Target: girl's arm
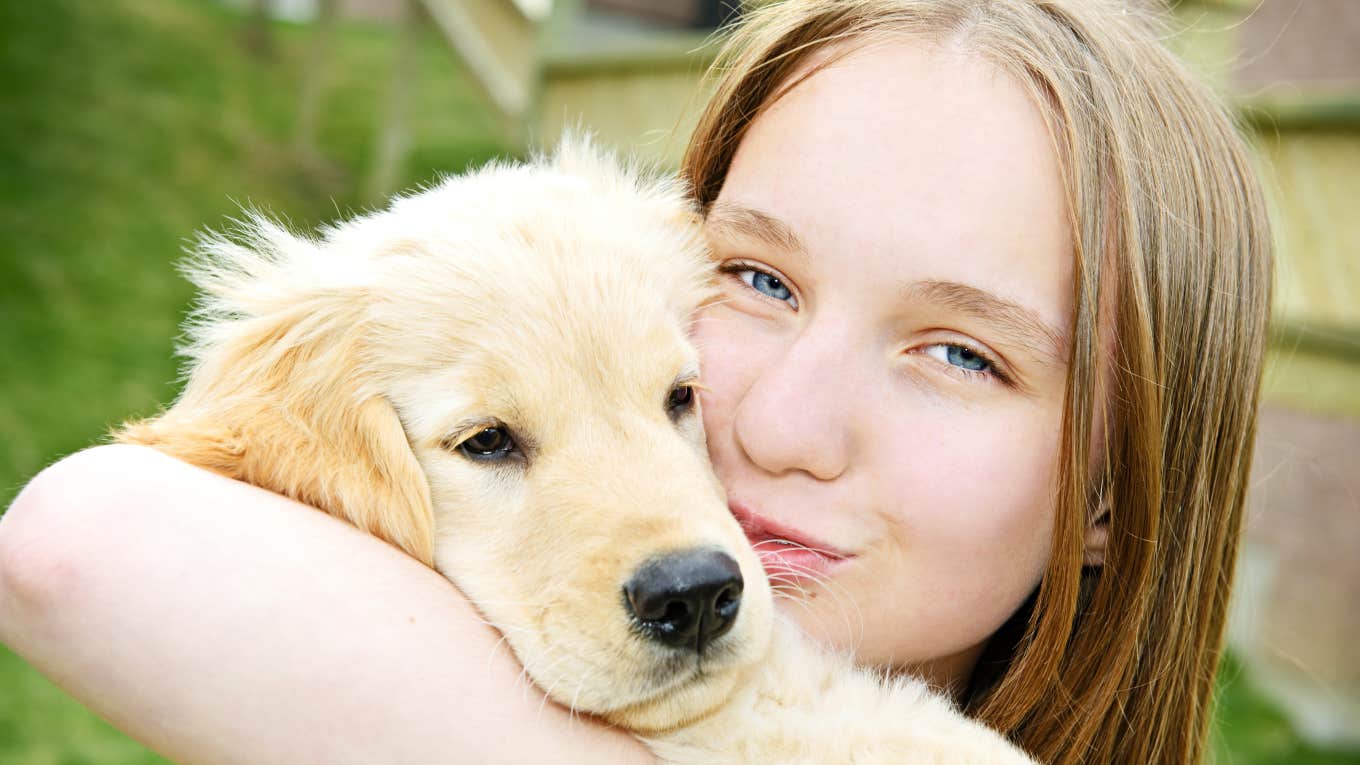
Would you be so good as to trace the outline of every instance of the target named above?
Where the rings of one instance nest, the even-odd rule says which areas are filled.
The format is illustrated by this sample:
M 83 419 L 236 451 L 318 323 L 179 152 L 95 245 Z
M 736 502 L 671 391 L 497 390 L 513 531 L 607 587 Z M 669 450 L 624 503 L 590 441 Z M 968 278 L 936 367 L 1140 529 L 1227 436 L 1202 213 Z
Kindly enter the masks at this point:
M 521 679 L 518 663 L 451 584 L 396 550 L 316 510 L 138 447 L 106 445 L 72 456 L 38 475 L 0 520 L 0 640 L 115 725 L 174 760 L 189 763 L 652 762 L 650 755 L 631 736 L 570 715 Z

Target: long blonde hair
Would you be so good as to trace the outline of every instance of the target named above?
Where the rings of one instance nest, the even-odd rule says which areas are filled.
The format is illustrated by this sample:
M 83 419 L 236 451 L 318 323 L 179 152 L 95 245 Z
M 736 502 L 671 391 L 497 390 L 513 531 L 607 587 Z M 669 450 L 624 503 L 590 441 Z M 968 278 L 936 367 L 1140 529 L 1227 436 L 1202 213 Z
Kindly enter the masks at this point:
M 1064 169 L 1075 251 L 1075 298 L 1052 557 L 1034 597 L 990 643 L 998 670 L 978 670 L 964 704 L 969 713 L 1003 731 L 1041 760 L 1052 762 L 1196 762 L 1202 757 L 1250 464 L 1270 302 L 1272 247 L 1264 205 L 1246 148 L 1226 111 L 1161 44 L 1159 23 L 1138 5 L 1102 0 L 793 0 L 753 10 L 727 41 L 715 69 L 719 81 L 683 159 L 683 171 L 704 211 L 717 197 L 734 154 L 750 123 L 787 89 L 815 51 L 846 52 L 859 42 L 894 35 L 962 45 L 1015 75 L 1039 104 Z M 1108 524 L 1109 539 L 1102 567 L 1083 567 L 1083 532 L 1098 517 Z M 1090 451 L 1106 400 L 1105 450 Z

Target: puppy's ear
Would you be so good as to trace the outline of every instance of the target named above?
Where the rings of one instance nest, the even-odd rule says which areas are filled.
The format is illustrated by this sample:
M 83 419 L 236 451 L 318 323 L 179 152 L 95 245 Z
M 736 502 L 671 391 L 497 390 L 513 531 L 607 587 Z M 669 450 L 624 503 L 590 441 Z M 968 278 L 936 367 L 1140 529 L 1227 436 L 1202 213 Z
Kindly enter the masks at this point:
M 207 238 L 187 272 L 205 293 L 188 331 L 194 343 L 185 351 L 191 357 L 186 388 L 175 405 L 158 417 L 125 425 L 113 434 L 117 441 L 147 445 L 191 463 L 316 506 L 392 544 L 427 565 L 433 565 L 433 520 L 428 485 L 393 407 L 374 386 L 365 327 L 365 291 L 360 284 L 338 284 L 335 274 L 347 264 L 331 261 L 329 274 L 315 268 L 324 257 L 319 245 L 296 238 L 257 218 L 241 245 L 222 238 Z M 344 279 L 361 282 L 352 267 Z

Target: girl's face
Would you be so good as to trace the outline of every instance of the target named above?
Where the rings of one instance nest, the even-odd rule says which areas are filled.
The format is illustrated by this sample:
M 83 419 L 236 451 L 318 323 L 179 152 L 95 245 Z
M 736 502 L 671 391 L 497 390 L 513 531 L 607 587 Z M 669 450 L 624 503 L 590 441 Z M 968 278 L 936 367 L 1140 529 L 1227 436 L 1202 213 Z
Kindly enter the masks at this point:
M 784 610 L 818 640 L 852 650 L 867 664 L 911 667 L 944 685 L 965 681 L 987 639 L 1034 590 L 1049 559 L 1073 286 L 1072 251 L 1058 161 L 1038 109 L 1014 78 L 970 52 L 900 40 L 859 49 L 805 79 L 755 120 L 741 144 L 706 225 L 722 269 L 723 300 L 706 310 L 694 329 L 703 367 L 703 413 L 713 462 L 730 500 L 776 584 L 788 583 Z

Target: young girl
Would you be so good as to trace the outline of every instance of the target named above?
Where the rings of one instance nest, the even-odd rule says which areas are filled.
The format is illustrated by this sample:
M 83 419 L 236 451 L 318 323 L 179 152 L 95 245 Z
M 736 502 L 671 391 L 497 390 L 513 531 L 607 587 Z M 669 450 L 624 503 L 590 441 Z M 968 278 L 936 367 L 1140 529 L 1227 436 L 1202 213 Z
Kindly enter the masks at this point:
M 812 572 L 784 601 L 785 611 L 821 642 L 854 651 L 862 663 L 923 675 L 1045 762 L 1198 762 L 1203 749 L 1253 437 L 1270 289 L 1270 235 L 1247 155 L 1223 109 L 1188 77 L 1133 6 L 1093 0 L 799 0 L 754 11 L 728 43 L 717 88 L 683 162 L 720 266 L 724 297 L 700 317 L 693 335 L 702 355 L 709 451 L 737 516 L 773 571 Z M 35 478 L 0 524 L 0 638 L 117 725 L 173 758 L 191 762 L 647 761 L 629 736 L 574 719 L 536 696 L 466 602 L 434 573 L 322 514 L 137 448 L 105 446 L 67 459 Z M 796 541 L 821 553 L 781 549 L 775 540 Z

